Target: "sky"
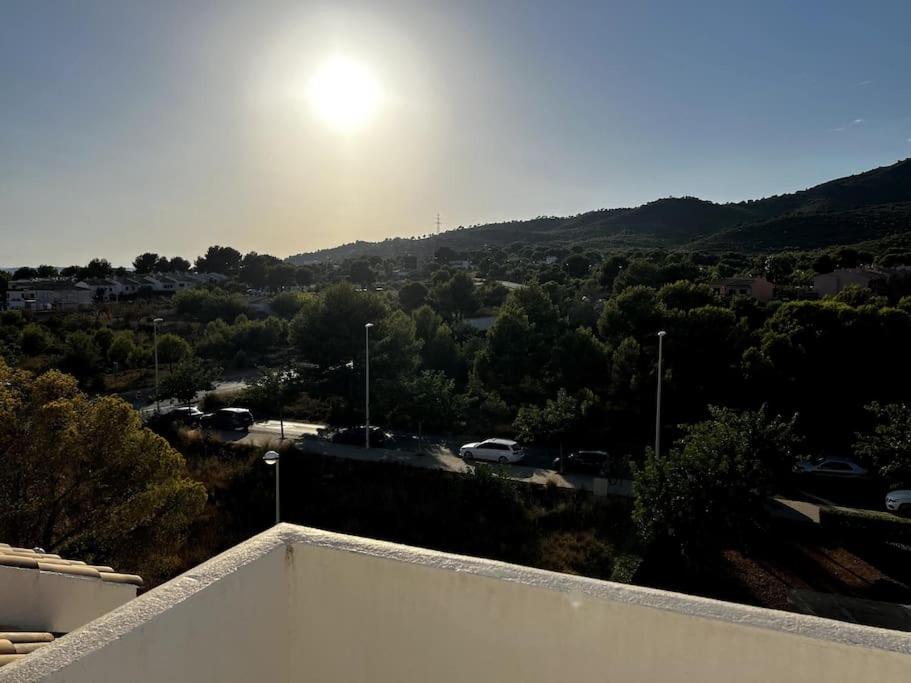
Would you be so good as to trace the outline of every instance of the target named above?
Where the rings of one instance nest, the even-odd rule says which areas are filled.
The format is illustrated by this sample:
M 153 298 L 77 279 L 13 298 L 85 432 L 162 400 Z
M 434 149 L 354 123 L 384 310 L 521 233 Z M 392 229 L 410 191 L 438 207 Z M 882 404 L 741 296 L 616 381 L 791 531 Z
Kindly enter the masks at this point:
M 353 241 L 430 233 L 439 212 L 443 228 L 639 204 L 661 197 L 693 195 L 719 202 L 785 193 L 911 156 L 911 6 L 907 0 L 859 2 L 819 1 L 601 1 L 317 2 L 206 0 L 0 0 L 0 266 L 81 264 L 96 256 L 127 266 L 140 251 L 193 258 L 214 243 L 283 256 Z M 340 74 L 344 96 L 316 85 Z

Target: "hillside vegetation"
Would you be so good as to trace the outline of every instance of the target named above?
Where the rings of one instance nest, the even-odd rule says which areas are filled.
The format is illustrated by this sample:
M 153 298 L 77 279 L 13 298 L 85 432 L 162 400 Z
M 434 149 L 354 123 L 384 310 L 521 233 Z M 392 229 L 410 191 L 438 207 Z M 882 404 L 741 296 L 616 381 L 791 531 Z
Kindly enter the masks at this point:
M 360 241 L 329 249 L 292 256 L 289 261 L 299 264 L 372 256 L 392 258 L 408 255 L 427 258 L 442 246 L 461 251 L 500 247 L 519 241 L 529 244 L 576 244 L 604 248 L 656 247 L 709 250 L 780 251 L 790 249 L 816 249 L 838 244 L 859 243 L 911 231 L 911 158 L 889 166 L 830 181 L 798 192 L 736 203 L 719 204 L 693 197 L 659 199 L 638 207 L 595 210 L 568 217 L 543 217 L 460 228 L 425 238 L 392 238 L 376 243 Z

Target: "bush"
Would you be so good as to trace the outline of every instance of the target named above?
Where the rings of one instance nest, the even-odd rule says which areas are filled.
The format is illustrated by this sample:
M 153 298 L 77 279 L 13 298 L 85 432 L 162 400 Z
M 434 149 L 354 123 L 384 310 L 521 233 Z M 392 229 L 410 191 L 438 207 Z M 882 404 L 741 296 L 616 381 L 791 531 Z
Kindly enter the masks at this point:
M 822 506 L 819 513 L 821 527 L 839 534 L 854 536 L 864 540 L 876 539 L 886 541 L 911 542 L 911 519 L 902 518 L 889 513 L 832 506 Z
M 295 316 L 303 306 L 308 297 L 305 294 L 296 292 L 282 292 L 273 298 L 270 304 L 271 310 L 278 316 L 284 319 L 289 320 Z
M 174 296 L 173 302 L 179 314 L 204 322 L 209 322 L 217 319 L 232 320 L 247 310 L 246 300 L 242 295 L 235 293 L 229 293 L 220 289 L 207 289 L 197 288 L 180 292 Z

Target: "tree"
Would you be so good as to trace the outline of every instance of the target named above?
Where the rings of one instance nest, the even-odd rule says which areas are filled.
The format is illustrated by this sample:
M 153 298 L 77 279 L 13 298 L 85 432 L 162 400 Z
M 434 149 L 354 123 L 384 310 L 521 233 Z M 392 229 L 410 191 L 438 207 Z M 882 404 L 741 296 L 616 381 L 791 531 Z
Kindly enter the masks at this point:
M 125 368 L 129 364 L 131 356 L 135 353 L 135 345 L 132 332 L 128 330 L 124 330 L 116 333 L 107 350 L 107 356 L 109 361 L 116 364 L 121 368 Z
M 433 289 L 433 297 L 439 311 L 449 318 L 460 317 L 473 313 L 478 308 L 478 298 L 473 280 L 466 272 L 458 271 L 447 280 L 436 285 Z
M 240 266 L 242 258 L 240 252 L 231 247 L 223 247 L 216 245 L 208 248 L 205 254 L 197 258 L 195 264 L 198 271 L 203 272 L 218 273 L 228 275 L 236 274 Z
M 857 434 L 854 446 L 856 454 L 876 470 L 881 477 L 895 481 L 903 485 L 911 479 L 911 405 L 906 403 L 882 404 L 874 401 L 865 407 L 874 421 L 873 429 Z
M 710 419 L 685 427 L 682 438 L 665 454 L 658 456 L 650 449 L 643 465 L 634 469 L 634 518 L 644 542 L 665 541 L 675 544 L 685 555 L 691 556 L 710 545 L 745 540 L 765 521 L 767 501 L 787 479 L 796 460 L 794 448 L 797 441 L 794 425 L 796 417 L 789 420 L 769 416 L 765 407 L 755 411 L 738 412 L 727 408 L 709 407 Z
M 429 292 L 423 284 L 419 282 L 409 282 L 402 286 L 398 293 L 398 297 L 400 305 L 405 312 L 410 312 L 422 306 L 426 303 Z
M 588 390 L 581 391 L 581 398 L 577 398 L 561 388 L 554 399 L 548 399 L 543 407 L 531 405 L 523 405 L 519 410 L 513 425 L 517 437 L 524 443 L 554 446 L 564 444 L 568 446 L 578 444 L 586 431 L 581 428 L 582 422 L 590 412 L 596 401 L 592 392 Z
M 0 360 L 0 497 L 7 502 L 0 511 L 0 536 L 19 546 L 39 545 L 50 552 L 81 557 L 96 564 L 112 564 L 127 571 L 140 571 L 153 581 L 176 566 L 176 554 L 186 538 L 187 529 L 206 503 L 205 486 L 188 478 L 182 456 L 163 439 L 142 426 L 137 412 L 122 399 L 108 395 L 92 399 L 79 391 L 74 378 L 54 370 L 36 377 L 30 373 L 11 369 Z
M 260 368 L 260 375 L 252 386 L 245 391 L 245 398 L 266 409 L 277 412 L 280 421 L 281 439 L 284 440 L 284 406 L 300 396 L 303 391 L 302 380 L 302 375 L 292 368 L 283 367 L 281 368 Z
M 314 298 L 306 300 L 299 312 L 291 322 L 290 333 L 291 342 L 296 348 L 301 360 L 315 363 L 326 368 L 362 358 L 364 354 L 364 325 L 369 322 L 376 324 L 387 316 L 387 310 L 383 302 L 376 294 L 356 291 L 352 284 L 340 283 L 327 288 Z
M 718 298 L 708 285 L 699 284 L 684 280 L 679 280 L 663 286 L 657 293 L 658 300 L 668 309 L 689 310 L 704 306 L 714 305 L 718 303 Z
M 280 291 L 295 284 L 296 280 L 296 268 L 292 265 L 288 263 L 276 263 L 268 269 L 266 279 L 268 288 L 274 292 Z
M 23 353 L 30 356 L 38 355 L 45 352 L 53 343 L 53 339 L 48 333 L 44 326 L 34 323 L 30 323 L 24 327 L 21 333 L 20 344 Z
M 360 285 L 365 288 L 369 287 L 375 279 L 376 275 L 368 259 L 359 259 L 350 264 L 349 273 L 350 280 Z
M 159 336 L 157 344 L 158 356 L 159 361 L 168 364 L 172 369 L 174 364 L 191 355 L 193 349 L 186 340 L 176 334 L 168 333 Z
M 86 266 L 80 270 L 79 277 L 85 279 L 98 279 L 110 277 L 113 273 L 113 268 L 108 260 L 101 258 L 93 258 Z
M 188 272 L 193 265 L 186 259 L 180 256 L 176 256 L 170 259 L 169 268 L 169 272 Z
M 59 275 L 58 269 L 56 267 L 49 265 L 40 265 L 36 270 L 37 277 L 42 278 L 53 278 Z
M 300 310 L 309 296 L 309 295 L 297 292 L 281 292 L 275 296 L 269 304 L 270 308 L 275 314 L 284 319 L 289 320 L 293 318 Z
M 214 380 L 221 374 L 220 368 L 208 367 L 199 359 L 193 356 L 188 356 L 179 362 L 168 375 L 164 377 L 160 384 L 159 397 L 163 399 L 173 398 L 189 406 L 199 391 L 208 391 L 212 389 Z
M 834 259 L 828 254 L 821 254 L 813 263 L 813 269 L 816 273 L 823 274 L 831 273 L 835 268 L 836 265 Z
M 34 279 L 38 277 L 38 273 L 36 269 L 31 267 L 21 267 L 13 272 L 11 280 L 23 280 Z
M 642 339 L 655 334 L 661 329 L 663 319 L 661 306 L 653 289 L 643 286 L 634 286 L 611 298 L 604 307 L 598 323 L 599 331 L 603 338 L 610 340 L 616 340 L 631 336 L 637 339 Z
M 154 270 L 159 258 L 158 254 L 150 252 L 146 252 L 137 256 L 133 261 L 133 265 L 134 269 L 137 274 L 149 274 Z
M 64 351 L 60 363 L 61 368 L 74 375 L 81 380 L 88 379 L 100 371 L 101 359 L 93 334 L 80 330 L 69 333 L 64 344 Z
M 587 277 L 591 266 L 591 261 L 585 256 L 581 254 L 572 254 L 566 259 L 564 266 L 567 272 L 571 277 L 578 278 Z

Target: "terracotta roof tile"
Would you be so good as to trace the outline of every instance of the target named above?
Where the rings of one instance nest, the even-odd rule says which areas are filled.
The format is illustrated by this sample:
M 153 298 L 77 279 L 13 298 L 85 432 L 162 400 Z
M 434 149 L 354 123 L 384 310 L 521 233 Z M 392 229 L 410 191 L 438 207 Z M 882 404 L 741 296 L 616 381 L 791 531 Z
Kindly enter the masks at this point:
M 35 650 L 47 645 L 55 640 L 54 636 L 50 633 L 40 632 L 0 632 L 0 667 L 18 661 Z
M 112 567 L 105 565 L 95 566 L 87 564 L 83 561 L 66 559 L 57 554 L 17 547 L 0 542 L 0 566 L 6 566 L 72 575 L 81 577 L 99 579 L 107 582 L 129 584 L 140 586 L 144 585 L 141 576 L 115 572 Z

